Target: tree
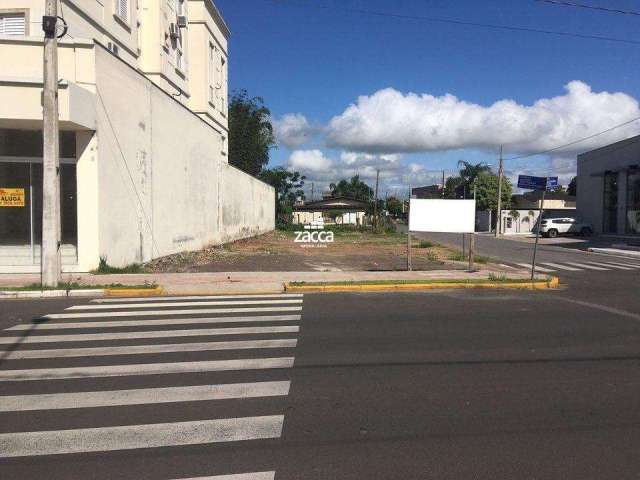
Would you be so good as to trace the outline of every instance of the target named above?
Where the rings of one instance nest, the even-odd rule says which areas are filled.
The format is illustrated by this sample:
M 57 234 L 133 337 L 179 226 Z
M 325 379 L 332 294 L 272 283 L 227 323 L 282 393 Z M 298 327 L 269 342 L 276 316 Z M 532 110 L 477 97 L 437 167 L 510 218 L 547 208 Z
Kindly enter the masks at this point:
M 229 163 L 250 174 L 256 176 L 261 172 L 262 168 L 268 164 L 270 149 L 276 146 L 271 119 L 270 110 L 265 106 L 262 98 L 258 97 L 250 98 L 246 90 L 234 92 L 229 105 Z
M 473 184 L 475 180 L 480 174 L 485 173 L 490 173 L 491 170 L 488 164 L 482 162 L 475 164 L 462 160 L 458 161 L 458 168 L 460 168 L 459 176 L 463 179 L 463 183 L 466 188 L 467 196 L 469 196 L 473 189 Z
M 344 196 L 353 199 L 365 201 L 370 201 L 374 194 L 373 189 L 363 182 L 357 174 L 348 181 L 344 179 L 340 180 L 337 184 L 331 183 L 329 187 L 333 197 Z
M 276 205 L 276 213 L 288 213 L 292 208 L 294 203 L 298 197 L 304 198 L 304 192 L 302 189 L 306 177 L 297 172 L 291 172 L 281 167 L 277 167 L 272 169 L 265 169 L 260 173 L 259 178 L 275 188 L 277 200 Z
M 445 198 L 450 199 L 456 199 L 463 198 L 464 194 L 464 179 L 459 176 L 454 176 L 446 179 L 444 190 L 445 192 Z
M 477 176 L 476 181 L 477 194 L 476 199 L 476 206 L 478 210 L 488 210 L 497 211 L 498 176 L 488 172 L 482 172 Z M 503 210 L 509 208 L 511 204 L 512 186 L 508 178 L 503 176 L 501 197 Z
M 514 209 L 510 211 L 509 214 L 516 222 L 516 231 L 519 232 L 520 230 L 520 224 L 519 220 L 520 216 L 520 212 L 518 210 Z
M 577 196 L 577 177 L 573 177 L 568 186 L 567 193 L 571 196 Z
M 386 209 L 390 215 L 395 216 L 400 216 L 403 212 L 403 204 L 401 200 L 394 196 L 392 196 L 386 199 Z

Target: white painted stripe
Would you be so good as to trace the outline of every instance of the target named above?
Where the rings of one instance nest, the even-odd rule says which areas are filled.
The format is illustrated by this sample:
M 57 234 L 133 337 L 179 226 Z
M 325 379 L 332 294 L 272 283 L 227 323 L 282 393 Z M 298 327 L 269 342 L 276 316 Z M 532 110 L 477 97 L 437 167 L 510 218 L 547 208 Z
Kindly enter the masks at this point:
M 124 332 L 110 333 L 80 334 L 41 335 L 27 336 L 18 336 L 10 337 L 0 336 L 0 344 L 52 343 L 63 342 L 95 341 L 110 340 L 153 338 L 164 338 L 198 336 L 238 335 L 257 334 L 286 333 L 296 333 L 300 330 L 298 326 L 278 326 L 276 327 L 241 327 L 235 328 L 201 329 L 155 331 Z
M 612 264 L 597 262 L 590 261 L 589 263 L 594 265 L 616 269 L 629 271 L 633 271 L 634 269 L 630 267 L 614 264 Z
M 243 323 L 266 322 L 301 321 L 301 315 L 276 315 L 274 316 L 255 316 L 233 317 L 195 318 L 144 320 L 120 321 L 83 322 L 69 323 L 41 323 L 21 324 L 11 327 L 5 330 L 12 331 L 22 331 L 70 329 L 100 328 L 131 327 L 161 326 L 176 325 L 216 324 L 233 323 Z
M 546 273 L 554 272 L 555 270 L 548 269 L 543 267 L 541 267 L 538 265 L 537 264 L 535 269 L 541 272 Z M 532 265 L 530 264 L 522 263 L 518 263 L 517 265 L 530 269 Z
M 196 477 L 180 479 L 175 480 L 275 480 L 275 471 L 270 472 L 257 472 L 241 474 L 237 474 L 217 476 L 201 477 Z
M 564 262 L 570 265 L 574 266 L 591 270 L 604 271 L 608 271 L 609 269 L 583 263 L 573 262 Z
M 583 271 L 580 269 L 563 265 L 555 263 L 547 262 L 540 262 L 543 264 L 560 270 L 571 271 Z
M 291 348 L 297 347 L 297 339 L 277 339 L 275 340 L 233 341 L 225 342 L 213 342 L 191 343 L 156 345 L 144 345 L 128 346 L 62 349 L 19 350 L 6 353 L 5 359 L 11 360 L 22 359 L 57 358 L 65 358 L 74 357 L 130 355 L 181 352 L 232 350 Z
M 77 313 L 47 314 L 42 318 L 53 319 L 84 318 L 130 317 L 151 316 L 186 315 L 203 314 L 240 313 L 278 312 L 302 311 L 302 306 L 295 306 L 293 307 L 267 307 L 245 308 L 230 308 L 208 309 L 188 309 L 166 310 L 150 310 L 130 312 L 99 312 Z
M 302 298 L 304 294 L 265 294 L 263 295 L 243 295 L 239 296 L 235 295 L 205 296 L 185 296 L 163 297 L 148 297 L 126 298 L 118 298 L 96 299 L 91 300 L 92 303 L 123 303 L 130 302 L 134 303 L 139 302 L 149 302 L 162 301 L 166 302 L 186 300 L 218 300 L 241 299 L 249 299 L 294 298 Z
M 640 265 L 639 264 L 625 263 L 616 262 L 607 260 L 608 265 L 609 264 L 623 266 L 628 267 L 632 269 L 640 269 Z
M 280 381 L 278 382 L 266 382 L 178 387 L 105 391 L 7 396 L 0 397 L 0 412 L 7 412 L 85 408 L 106 407 L 201 401 L 282 396 L 288 395 L 290 387 L 290 381 Z
M 138 364 L 126 365 L 116 365 L 81 367 L 72 367 L 37 369 L 9 370 L 0 370 L 0 381 L 23 381 L 80 378 L 90 378 L 165 374 L 244 370 L 255 370 L 289 368 L 293 366 L 294 357 L 282 357 L 280 358 L 267 358 L 187 362 Z
M 284 415 L 270 416 L 168 423 L 51 431 L 27 432 L 0 434 L 0 458 L 124 450 L 163 447 L 274 438 L 280 438 L 282 431 Z
M 66 308 L 65 310 L 73 311 L 78 310 L 106 310 L 127 309 L 150 308 L 177 307 L 190 307 L 239 305 L 264 305 L 287 304 L 299 304 L 303 303 L 303 299 L 287 299 L 285 300 L 266 300 L 234 301 L 201 301 L 165 303 L 145 303 L 94 305 L 78 305 Z

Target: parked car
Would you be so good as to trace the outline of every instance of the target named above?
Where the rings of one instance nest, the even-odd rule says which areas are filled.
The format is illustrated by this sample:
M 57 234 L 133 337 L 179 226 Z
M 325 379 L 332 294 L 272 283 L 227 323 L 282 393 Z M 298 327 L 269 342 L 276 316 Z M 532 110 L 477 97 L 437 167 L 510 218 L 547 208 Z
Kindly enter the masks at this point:
M 541 235 L 548 238 L 555 238 L 561 234 L 573 234 L 585 236 L 589 236 L 593 233 L 593 229 L 592 225 L 586 222 L 583 222 L 573 217 L 559 217 L 557 218 L 543 218 L 541 222 L 540 231 Z M 536 234 L 537 225 L 532 231 Z

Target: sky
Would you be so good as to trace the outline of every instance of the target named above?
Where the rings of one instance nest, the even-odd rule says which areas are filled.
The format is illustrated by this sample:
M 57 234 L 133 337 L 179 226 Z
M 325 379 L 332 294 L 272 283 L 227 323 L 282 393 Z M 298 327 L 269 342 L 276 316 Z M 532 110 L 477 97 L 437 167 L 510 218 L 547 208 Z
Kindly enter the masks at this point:
M 564 6 L 531 0 L 214 0 L 231 30 L 229 72 L 231 90 L 247 89 L 250 95 L 262 97 L 271 112 L 279 147 L 271 151 L 270 167 L 281 166 L 306 174 L 308 191 L 313 182 L 316 196 L 332 182 L 358 174 L 371 185 L 375 180 L 376 170 L 380 170 L 381 195 L 406 195 L 409 187 L 441 182 L 443 169 L 447 176 L 455 174 L 458 161 L 485 162 L 497 169 L 500 145 L 504 145 L 505 170 L 512 181 L 520 174 L 556 176 L 566 185 L 575 174 L 577 154 L 640 133 L 640 120 L 604 133 L 598 134 L 640 116 L 640 16 Z M 573 3 L 640 12 L 639 0 L 577 0 Z M 476 24 L 571 33 L 582 37 L 484 27 Z M 623 41 L 599 40 L 588 36 L 605 37 Z M 597 136 L 571 145 L 563 146 L 593 135 Z

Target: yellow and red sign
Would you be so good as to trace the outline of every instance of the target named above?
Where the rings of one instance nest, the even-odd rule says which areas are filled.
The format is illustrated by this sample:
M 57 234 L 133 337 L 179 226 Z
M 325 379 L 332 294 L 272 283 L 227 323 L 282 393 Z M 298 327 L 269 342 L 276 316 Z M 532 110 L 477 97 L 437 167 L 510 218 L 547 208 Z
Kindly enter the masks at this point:
M 0 188 L 0 207 L 25 207 L 25 189 L 21 188 Z

